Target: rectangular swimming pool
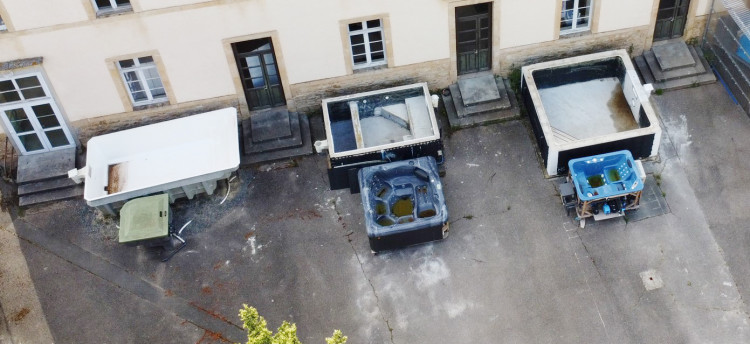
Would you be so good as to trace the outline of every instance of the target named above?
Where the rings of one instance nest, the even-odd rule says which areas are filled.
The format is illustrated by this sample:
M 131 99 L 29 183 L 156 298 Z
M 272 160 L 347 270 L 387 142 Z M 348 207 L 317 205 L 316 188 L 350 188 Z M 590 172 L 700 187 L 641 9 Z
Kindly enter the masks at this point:
M 442 142 L 430 95 L 426 83 L 413 84 L 331 98 L 323 99 L 322 106 L 327 139 L 315 142 L 317 151 L 328 150 L 329 168 L 328 172 L 331 189 L 338 189 L 356 186 L 356 174 L 359 168 L 390 162 L 426 156 L 432 156 L 442 162 Z
M 551 177 L 568 171 L 568 160 L 626 149 L 637 159 L 655 156 L 658 152 L 661 130 L 654 110 L 626 51 L 616 50 L 529 65 L 522 68 L 521 92 L 544 163 L 546 173 Z

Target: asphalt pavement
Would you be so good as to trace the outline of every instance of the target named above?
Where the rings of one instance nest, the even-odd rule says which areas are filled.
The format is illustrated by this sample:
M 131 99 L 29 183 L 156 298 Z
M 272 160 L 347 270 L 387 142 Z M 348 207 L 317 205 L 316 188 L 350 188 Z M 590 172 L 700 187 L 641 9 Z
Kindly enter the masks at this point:
M 5 322 L 0 322 L 0 338 L 17 344 L 49 341 L 23 328 L 47 328 L 55 343 L 204 343 L 245 340 L 237 314 L 243 303 L 255 306 L 274 329 L 284 321 L 296 322 L 303 343 L 319 343 L 335 329 L 341 329 L 353 343 L 518 343 L 541 342 L 574 343 L 750 343 L 746 298 L 750 295 L 750 260 L 746 254 L 750 171 L 750 119 L 734 104 L 719 83 L 651 96 L 664 128 L 659 158 L 645 163 L 649 176 L 666 203 L 664 214 L 587 223 L 585 229 L 565 213 L 558 196 L 555 179 L 546 179 L 525 119 L 456 131 L 445 138 L 446 176 L 442 179 L 451 222 L 451 236 L 441 241 L 373 255 L 368 247 L 360 195 L 344 190 L 331 191 L 328 186 L 325 156 L 313 155 L 288 163 L 269 164 L 242 170 L 229 184 L 222 182 L 216 194 L 174 204 L 174 220 L 177 226 L 192 220 L 184 233 L 189 245 L 167 263 L 160 262 L 161 250 L 118 245 L 116 219 L 106 218 L 78 199 L 22 210 L 7 205 L 8 224 L 3 227 L 4 235 L 17 238 L 17 252 L 3 250 L 3 258 L 25 263 L 29 289 L 2 290 L 0 297 Z M 25 302 L 7 303 L 22 294 L 34 316 L 14 318 Z M 311 119 L 320 137 L 320 117 Z M 4 199 L 13 199 L 7 184 L 3 190 Z

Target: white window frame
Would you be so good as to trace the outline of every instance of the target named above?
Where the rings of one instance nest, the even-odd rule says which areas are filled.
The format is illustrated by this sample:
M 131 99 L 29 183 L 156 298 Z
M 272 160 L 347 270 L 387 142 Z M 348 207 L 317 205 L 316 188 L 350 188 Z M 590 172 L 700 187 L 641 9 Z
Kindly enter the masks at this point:
M 97 13 L 123 12 L 124 11 L 132 10 L 132 5 L 130 4 L 130 0 L 128 2 L 128 4 L 124 5 L 118 5 L 115 0 L 107 0 L 111 3 L 109 8 L 100 9 L 98 3 L 97 5 L 96 0 L 91 0 L 93 6 Z
M 351 55 L 352 69 L 358 69 L 379 66 L 387 64 L 386 41 L 384 26 L 384 22 L 382 18 L 374 18 L 376 19 L 365 20 L 357 22 L 352 22 L 347 25 L 349 44 L 349 48 Z M 380 32 L 381 38 L 383 60 L 372 61 L 372 54 L 380 51 L 371 52 L 369 33 L 373 32 Z M 362 54 L 355 54 L 351 40 L 352 36 L 362 35 L 365 52 L 366 62 L 355 62 L 355 55 L 359 56 Z M 367 21 L 379 20 L 380 24 L 377 28 L 367 28 Z M 359 23 L 362 25 L 362 29 L 353 31 L 349 30 L 349 25 Z
M 121 78 L 124 83 L 125 89 L 129 96 L 133 106 L 149 105 L 152 104 L 167 102 L 169 101 L 163 79 L 152 56 L 142 56 L 137 58 L 121 60 L 116 62 Z M 161 88 L 164 90 L 164 94 L 157 97 L 153 95 L 152 90 L 148 85 L 145 71 L 152 69 L 155 71 L 161 84 Z M 134 92 L 145 92 L 147 99 L 138 101 L 135 98 L 129 84 L 134 81 L 128 81 L 125 73 L 133 72 L 137 75 L 137 80 L 141 85 L 142 89 Z M 133 61 L 134 65 L 131 67 L 123 68 L 120 63 L 125 61 Z M 139 62 L 141 58 L 148 58 L 152 58 L 152 62 L 143 63 Z
M 581 20 L 578 13 L 581 8 L 579 0 L 574 0 L 573 7 L 571 8 L 565 8 L 568 1 L 562 0 L 561 12 L 560 33 L 563 34 L 585 31 L 590 29 L 593 11 L 593 6 L 594 0 L 582 0 L 587 2 L 587 6 L 583 6 L 583 8 L 588 8 L 585 24 L 578 24 L 578 21 Z M 567 20 L 570 20 L 572 25 L 568 28 L 563 28 L 562 25 Z
M 0 31 L 7 31 L 7 27 L 4 21 L 0 15 Z
M 14 141 L 16 147 L 21 155 L 40 153 L 69 148 L 75 146 L 75 142 L 47 85 L 45 78 L 38 72 L 14 75 L 7 78 L 0 78 L 0 81 L 11 81 L 18 93 L 21 99 L 16 101 L 0 104 L 0 117 L 7 132 Z M 22 108 L 33 129 L 33 133 L 38 137 L 42 144 L 43 149 L 31 151 L 27 151 L 4 111 Z M 32 76 L 36 77 L 40 84 L 45 95 L 44 97 L 26 99 L 20 90 L 22 89 L 17 82 L 18 79 L 26 78 Z M 45 104 L 50 105 L 59 124 L 59 126 L 44 128 L 41 124 L 33 111 L 32 107 Z M 65 136 L 68 141 L 68 145 L 53 147 L 48 138 L 45 132 L 62 129 Z

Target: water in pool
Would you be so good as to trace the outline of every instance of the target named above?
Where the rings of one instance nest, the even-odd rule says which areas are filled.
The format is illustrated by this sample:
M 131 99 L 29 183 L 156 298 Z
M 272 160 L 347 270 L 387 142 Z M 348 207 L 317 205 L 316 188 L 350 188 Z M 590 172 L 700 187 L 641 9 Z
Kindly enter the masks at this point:
M 577 139 L 583 139 L 635 129 L 639 128 L 622 90 L 619 79 L 615 77 L 611 77 L 541 89 L 539 91 L 546 114 L 553 128 Z
M 394 224 L 395 223 L 390 217 L 386 216 L 382 216 L 376 221 L 378 225 L 383 226 L 390 226 Z
M 377 202 L 376 205 L 376 214 L 379 215 L 383 215 L 386 213 L 387 209 L 385 204 L 380 202 Z
M 607 177 L 609 181 L 615 182 L 620 180 L 620 176 L 618 171 L 615 169 L 610 169 L 605 173 L 607 173 Z
M 594 175 L 587 178 L 589 184 L 592 188 L 596 188 L 601 186 L 605 184 L 603 177 L 600 175 Z
M 412 222 L 414 222 L 414 218 L 411 216 L 407 216 L 399 219 L 398 223 L 401 224 Z
M 401 217 L 413 214 L 414 204 L 411 198 L 407 196 L 400 199 L 396 201 L 392 207 L 392 214 L 397 217 Z
M 418 217 L 421 218 L 426 218 L 431 217 L 436 215 L 436 211 L 433 209 L 426 209 L 428 210 L 421 211 L 419 212 Z

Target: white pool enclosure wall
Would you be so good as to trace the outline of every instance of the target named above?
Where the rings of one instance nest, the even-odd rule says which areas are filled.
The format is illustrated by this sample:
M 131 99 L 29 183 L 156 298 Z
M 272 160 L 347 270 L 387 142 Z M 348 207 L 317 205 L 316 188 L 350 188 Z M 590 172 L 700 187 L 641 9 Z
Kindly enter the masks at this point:
M 322 103 L 327 140 L 326 146 L 330 157 L 337 158 L 357 155 L 427 142 L 439 139 L 440 135 L 428 88 L 426 83 L 414 84 L 332 98 L 323 99 Z
M 545 166 L 546 173 L 551 176 L 567 173 L 567 162 L 572 159 L 627 149 L 637 159 L 658 155 L 661 132 L 658 120 L 626 50 L 615 50 L 534 64 L 522 68 L 521 93 Z
M 232 172 L 238 169 L 240 161 L 237 121 L 237 111 L 234 107 L 223 109 L 94 137 L 88 143 L 86 158 L 87 165 L 74 173 L 85 180 L 84 200 L 91 206 L 111 214 L 129 199 L 156 193 L 165 192 L 169 194 L 171 203 L 177 198 L 186 197 L 192 199 L 195 194 L 205 192 L 212 195 L 218 180 L 228 178 Z

